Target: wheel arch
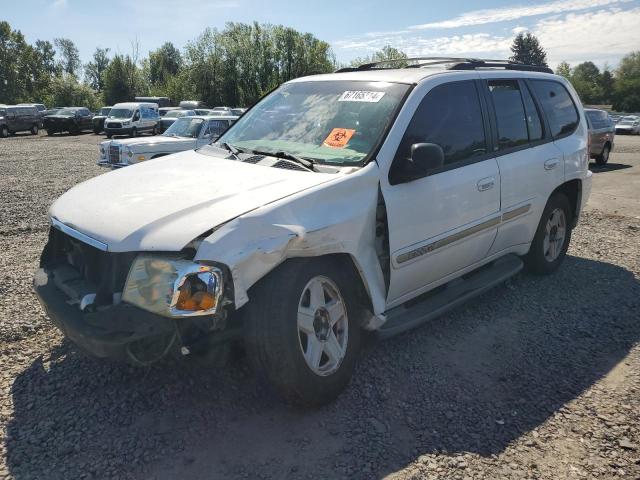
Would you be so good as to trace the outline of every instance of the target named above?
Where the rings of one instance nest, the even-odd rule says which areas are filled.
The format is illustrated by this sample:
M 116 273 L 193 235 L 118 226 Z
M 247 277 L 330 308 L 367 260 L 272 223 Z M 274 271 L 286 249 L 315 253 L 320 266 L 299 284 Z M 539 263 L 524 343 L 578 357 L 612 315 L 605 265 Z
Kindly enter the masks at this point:
M 557 193 L 562 193 L 568 198 L 571 209 L 571 229 L 576 227 L 580 213 L 580 208 L 582 196 L 582 179 L 572 179 L 559 186 L 552 192 L 551 196 Z

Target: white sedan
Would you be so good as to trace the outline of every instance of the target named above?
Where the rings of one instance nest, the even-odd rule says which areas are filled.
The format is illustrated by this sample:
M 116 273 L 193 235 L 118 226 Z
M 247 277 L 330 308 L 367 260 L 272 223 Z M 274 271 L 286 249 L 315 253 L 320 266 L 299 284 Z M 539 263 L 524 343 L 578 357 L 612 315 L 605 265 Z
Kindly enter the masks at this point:
M 194 116 L 179 118 L 161 135 L 148 137 L 105 141 L 100 144 L 100 154 L 97 165 L 113 168 L 118 168 L 179 152 L 198 148 L 214 141 L 235 122 L 238 117 L 225 115 L 226 116 L 217 116 Z
M 616 134 L 640 134 L 640 117 L 636 116 L 624 116 L 615 126 Z

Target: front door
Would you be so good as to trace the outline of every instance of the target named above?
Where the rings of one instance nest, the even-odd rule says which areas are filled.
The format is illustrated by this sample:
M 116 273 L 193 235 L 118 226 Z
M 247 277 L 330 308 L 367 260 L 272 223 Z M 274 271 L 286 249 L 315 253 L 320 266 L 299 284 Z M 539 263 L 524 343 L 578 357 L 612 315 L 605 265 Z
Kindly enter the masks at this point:
M 496 161 L 492 156 L 487 143 L 488 129 L 486 112 L 483 111 L 476 81 L 470 80 L 440 84 L 430 90 L 419 104 L 399 146 L 394 162 L 410 157 L 411 145 L 418 143 L 435 143 L 443 148 L 446 163 L 423 178 L 395 185 L 382 182 L 382 193 L 386 203 L 391 261 L 391 267 L 387 307 L 391 308 L 452 277 L 457 272 L 484 259 L 495 238 L 500 216 L 500 175 Z

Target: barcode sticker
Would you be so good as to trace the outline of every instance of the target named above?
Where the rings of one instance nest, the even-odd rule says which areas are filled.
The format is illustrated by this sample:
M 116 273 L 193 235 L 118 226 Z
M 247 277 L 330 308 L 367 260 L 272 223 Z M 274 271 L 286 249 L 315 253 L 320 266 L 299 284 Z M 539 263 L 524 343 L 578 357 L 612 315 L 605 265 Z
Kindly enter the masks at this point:
M 379 102 L 381 98 L 385 95 L 385 92 L 367 91 L 345 91 L 341 96 L 338 101 L 343 102 L 347 101 L 350 102 L 360 102 L 375 103 Z

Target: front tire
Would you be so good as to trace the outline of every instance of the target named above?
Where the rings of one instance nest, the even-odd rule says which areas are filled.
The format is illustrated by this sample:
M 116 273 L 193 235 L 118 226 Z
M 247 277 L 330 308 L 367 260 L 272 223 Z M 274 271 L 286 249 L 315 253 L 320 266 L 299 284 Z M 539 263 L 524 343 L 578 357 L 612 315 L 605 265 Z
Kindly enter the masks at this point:
M 108 139 L 111 139 L 113 135 L 111 133 L 107 133 L 106 136 Z
M 360 318 L 362 309 L 358 303 L 357 287 L 359 279 L 353 277 L 350 269 L 331 260 L 307 259 L 294 259 L 288 261 L 256 285 L 250 293 L 251 300 L 245 310 L 245 343 L 249 360 L 256 372 L 274 386 L 284 399 L 291 403 L 316 406 L 331 402 L 342 392 L 349 382 L 355 367 L 360 344 Z
M 133 128 L 130 133 L 130 137 L 134 138 L 137 137 L 138 133 L 136 128 Z
M 567 197 L 561 193 L 555 193 L 549 199 L 545 207 L 528 254 L 525 258 L 525 263 L 529 271 L 535 274 L 544 275 L 553 273 L 560 265 L 564 259 L 571 240 L 571 228 L 572 212 Z
M 55 132 L 53 130 L 49 129 L 47 131 L 47 135 L 49 136 L 53 136 L 53 135 Z
M 607 164 L 609 159 L 610 151 L 610 146 L 606 144 L 603 148 L 602 153 L 596 157 L 596 164 L 602 166 Z
M 0 137 L 3 138 L 7 138 L 9 135 L 9 131 L 7 127 L 6 126 L 2 126 L 0 129 Z
M 38 125 L 34 124 L 30 130 L 32 135 L 38 135 L 39 131 Z

